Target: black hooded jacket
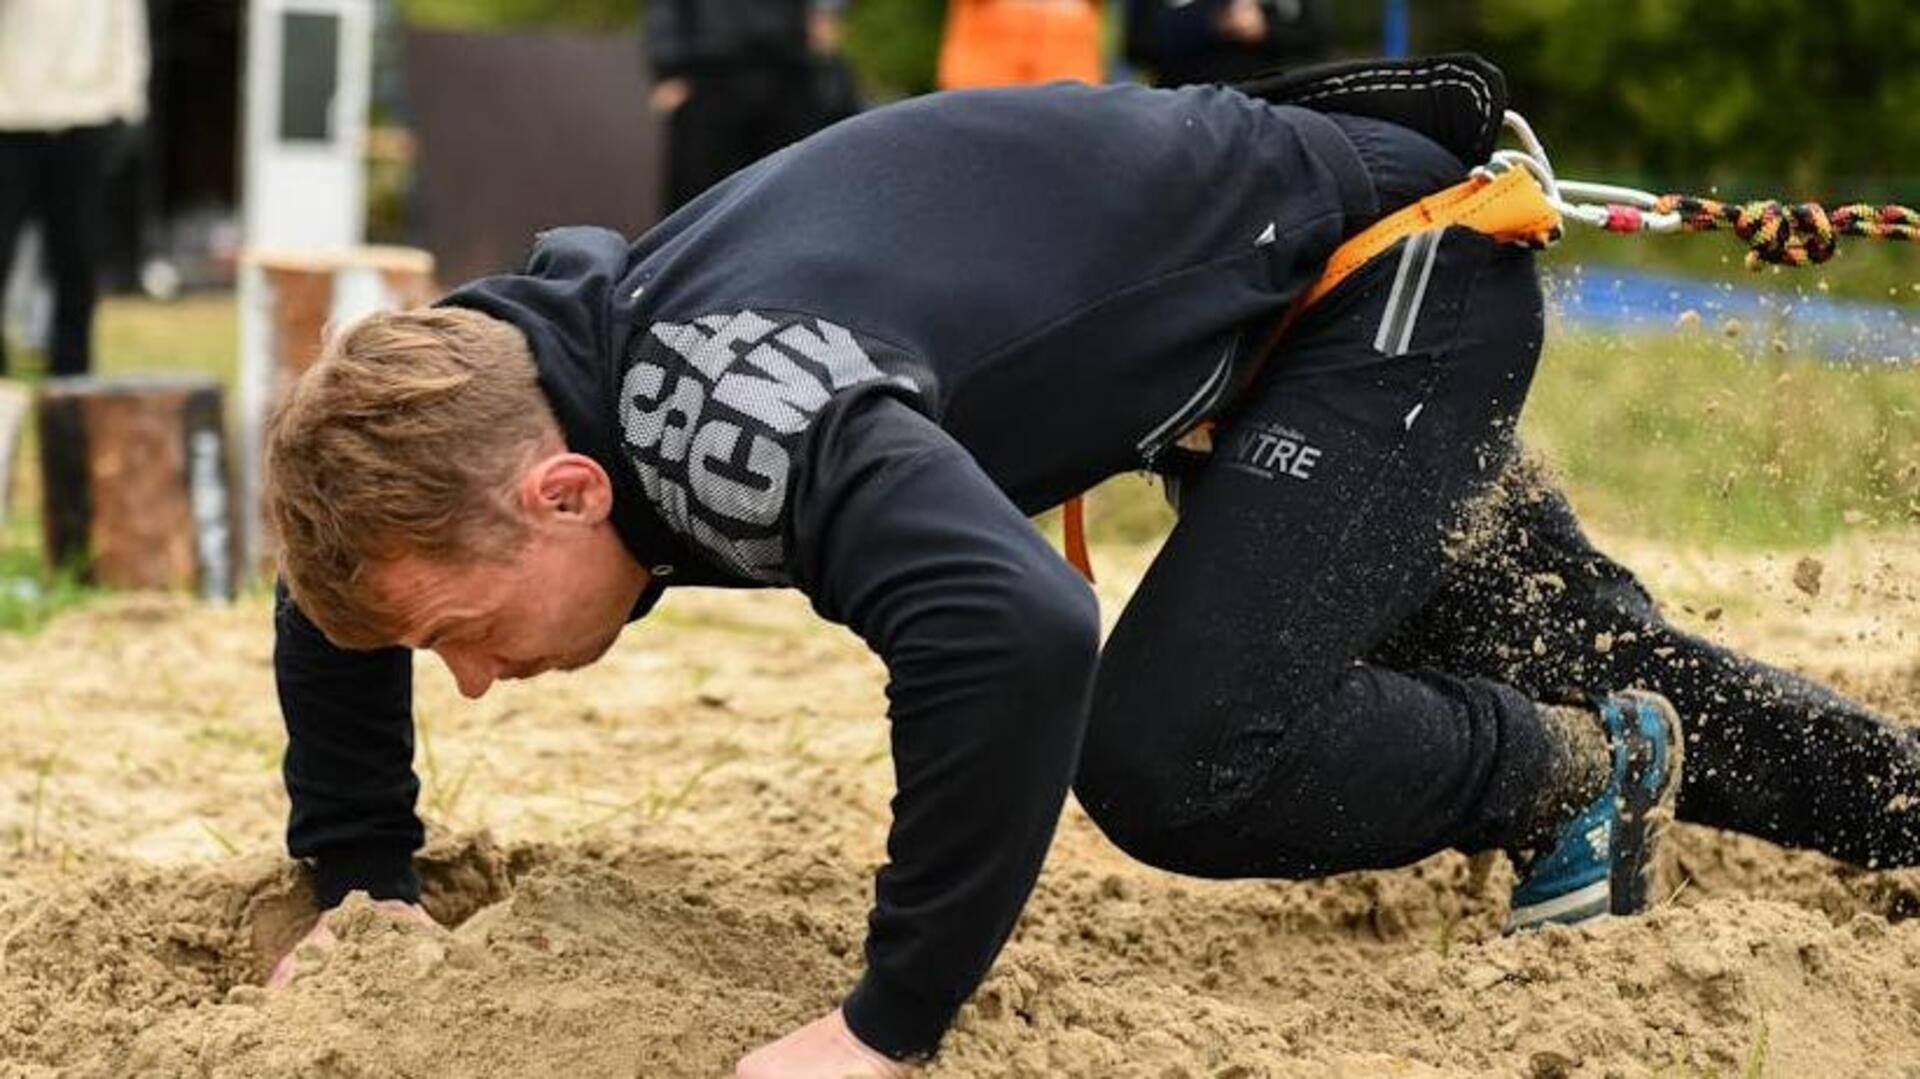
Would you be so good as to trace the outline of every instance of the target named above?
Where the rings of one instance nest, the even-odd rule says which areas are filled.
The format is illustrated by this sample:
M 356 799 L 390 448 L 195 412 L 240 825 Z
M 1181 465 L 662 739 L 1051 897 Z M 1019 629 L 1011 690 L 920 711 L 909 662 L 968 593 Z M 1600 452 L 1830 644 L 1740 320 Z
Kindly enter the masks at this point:
M 655 577 L 634 618 L 678 585 L 797 586 L 823 616 L 851 627 L 886 661 L 898 795 L 867 942 L 868 971 L 845 1003 L 852 1029 L 874 1047 L 900 1058 L 930 1052 L 1005 940 L 1037 874 L 1074 769 L 1098 644 L 1092 595 L 1026 518 L 1117 472 L 1149 466 L 1175 437 L 1218 409 L 1249 371 L 1251 327 L 1269 322 L 1316 274 L 1353 223 L 1372 216 L 1374 192 L 1352 146 L 1326 117 L 1216 89 L 1059 86 L 932 95 L 862 115 L 746 168 L 633 243 L 607 230 L 568 227 L 544 234 L 522 272 L 474 281 L 443 300 L 509 321 L 525 333 L 569 445 L 598 459 L 616 482 L 614 523 L 627 548 Z M 418 893 L 408 858 L 421 839 L 411 767 L 410 666 L 405 651 L 349 652 L 333 648 L 282 594 L 275 664 L 289 733 L 290 850 L 314 861 L 323 905 L 356 888 L 407 898 Z

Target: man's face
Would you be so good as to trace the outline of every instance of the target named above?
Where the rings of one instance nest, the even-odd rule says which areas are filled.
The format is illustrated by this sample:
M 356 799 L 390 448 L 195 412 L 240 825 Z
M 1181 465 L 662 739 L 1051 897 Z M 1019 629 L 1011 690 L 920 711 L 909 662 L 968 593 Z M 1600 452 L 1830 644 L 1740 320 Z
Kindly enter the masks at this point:
M 649 579 L 647 573 L 625 551 L 594 494 L 562 489 L 557 496 L 530 480 L 524 505 L 530 516 L 531 534 L 524 546 L 504 559 L 448 564 L 407 555 L 377 570 L 373 581 L 399 614 L 402 645 L 435 652 L 450 669 L 463 696 L 478 698 L 497 680 L 529 678 L 546 671 L 575 669 L 595 661 L 612 646 Z

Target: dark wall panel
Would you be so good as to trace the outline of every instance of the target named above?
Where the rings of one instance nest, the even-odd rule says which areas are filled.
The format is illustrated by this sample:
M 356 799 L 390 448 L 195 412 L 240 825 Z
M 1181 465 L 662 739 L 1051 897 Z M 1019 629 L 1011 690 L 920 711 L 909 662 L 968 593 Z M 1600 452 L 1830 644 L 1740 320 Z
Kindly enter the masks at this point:
M 636 235 L 657 220 L 661 170 L 660 141 L 647 105 L 648 81 L 638 38 L 511 34 L 465 34 L 415 29 L 407 32 L 405 61 L 408 97 L 418 140 L 419 236 L 438 261 L 437 277 L 449 286 L 476 276 L 514 268 L 539 230 L 565 224 L 598 224 Z

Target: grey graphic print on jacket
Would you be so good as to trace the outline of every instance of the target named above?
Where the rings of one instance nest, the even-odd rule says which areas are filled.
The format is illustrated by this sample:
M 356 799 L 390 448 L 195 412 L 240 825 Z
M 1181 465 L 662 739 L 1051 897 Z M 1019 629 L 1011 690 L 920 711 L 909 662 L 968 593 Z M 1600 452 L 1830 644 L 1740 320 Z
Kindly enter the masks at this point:
M 680 322 L 656 321 L 638 338 L 621 385 L 618 417 L 624 443 L 645 494 L 670 527 L 690 539 L 726 569 L 764 584 L 790 584 L 781 522 L 798 442 L 815 416 L 835 394 L 850 387 L 887 378 L 851 330 L 825 320 L 749 309 Z M 902 375 L 894 381 L 910 392 L 914 385 Z

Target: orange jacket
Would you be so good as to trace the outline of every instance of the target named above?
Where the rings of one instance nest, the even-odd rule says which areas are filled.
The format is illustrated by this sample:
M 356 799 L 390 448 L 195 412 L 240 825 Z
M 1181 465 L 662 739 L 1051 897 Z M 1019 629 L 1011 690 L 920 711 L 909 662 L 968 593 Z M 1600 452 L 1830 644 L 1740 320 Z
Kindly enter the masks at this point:
M 950 0 L 936 78 L 941 89 L 952 89 L 1037 83 L 1066 79 L 1092 83 L 1102 82 L 1100 47 L 1101 22 L 1099 0 Z

